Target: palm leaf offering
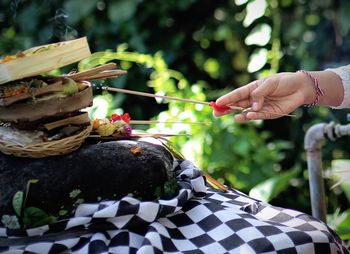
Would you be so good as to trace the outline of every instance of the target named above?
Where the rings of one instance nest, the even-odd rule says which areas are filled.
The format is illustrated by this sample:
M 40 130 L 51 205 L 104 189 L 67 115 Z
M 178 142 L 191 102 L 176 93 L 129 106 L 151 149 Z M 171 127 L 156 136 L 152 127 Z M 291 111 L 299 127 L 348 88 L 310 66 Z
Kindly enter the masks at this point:
M 7 82 L 41 74 L 70 64 L 81 60 L 91 55 L 88 43 L 86 37 L 63 42 L 44 45 L 28 49 L 22 52 L 19 52 L 15 55 L 4 56 L 0 61 L 0 84 L 3 84 Z

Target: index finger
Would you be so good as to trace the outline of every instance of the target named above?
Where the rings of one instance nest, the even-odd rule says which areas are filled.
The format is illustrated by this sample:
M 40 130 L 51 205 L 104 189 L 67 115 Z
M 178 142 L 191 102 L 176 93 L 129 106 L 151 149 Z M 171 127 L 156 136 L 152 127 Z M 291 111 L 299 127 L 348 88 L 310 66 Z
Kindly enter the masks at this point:
M 236 89 L 220 97 L 216 100 L 216 104 L 220 106 L 235 104 L 243 100 L 249 100 L 251 92 L 257 87 L 256 82 L 258 81 L 254 81 L 246 85 Z

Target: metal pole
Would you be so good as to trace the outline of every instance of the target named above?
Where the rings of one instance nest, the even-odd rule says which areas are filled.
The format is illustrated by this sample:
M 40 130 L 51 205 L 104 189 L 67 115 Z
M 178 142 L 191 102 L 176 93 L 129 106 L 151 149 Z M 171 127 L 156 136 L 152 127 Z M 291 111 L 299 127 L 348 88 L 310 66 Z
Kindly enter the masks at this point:
M 318 124 L 311 127 L 306 133 L 304 141 L 304 147 L 307 152 L 307 161 L 309 176 L 309 180 L 310 194 L 312 210 L 312 215 L 317 218 L 325 222 L 326 222 L 326 216 L 327 212 L 326 209 L 325 192 L 323 179 L 322 160 L 321 152 L 322 142 L 325 139 L 324 134 L 324 129 L 327 124 Z
M 338 138 L 343 136 L 350 135 L 350 124 L 346 125 L 335 124 L 332 122 L 328 124 L 323 123 L 315 125 L 308 129 L 305 135 L 304 142 L 304 147 L 307 153 L 307 161 L 309 176 L 310 195 L 312 210 L 312 215 L 317 218 L 325 222 L 327 213 L 326 205 L 325 190 L 323 176 L 322 154 L 321 147 L 322 149 L 322 144 L 326 137 L 330 140 L 334 141 Z M 349 119 L 350 121 L 350 114 Z

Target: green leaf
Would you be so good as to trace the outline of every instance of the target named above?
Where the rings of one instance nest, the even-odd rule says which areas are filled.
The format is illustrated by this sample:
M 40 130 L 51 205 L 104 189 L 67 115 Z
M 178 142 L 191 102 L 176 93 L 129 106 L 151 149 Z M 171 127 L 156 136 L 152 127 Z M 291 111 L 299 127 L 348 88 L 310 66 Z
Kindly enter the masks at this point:
M 37 227 L 49 224 L 51 224 L 57 221 L 57 218 L 54 216 L 50 216 L 43 218 L 43 219 L 33 223 L 31 226 L 32 227 Z
M 29 185 L 34 183 L 38 183 L 40 181 L 37 179 L 31 179 L 27 182 L 27 186 L 29 186 Z
M 340 227 L 348 228 L 350 231 L 350 210 L 345 211 L 347 212 L 343 212 L 347 215 L 346 216 L 343 221 L 338 224 L 339 228 Z
M 23 224 L 27 226 L 28 227 L 36 227 L 41 226 L 47 224 L 53 223 L 53 222 L 57 221 L 57 218 L 53 216 L 47 214 L 46 212 L 39 208 L 33 207 L 28 207 L 24 209 L 23 214 Z
M 249 195 L 250 196 L 265 202 L 268 202 L 275 197 L 289 186 L 289 181 L 296 176 L 297 176 L 300 171 L 300 168 L 295 168 L 295 169 L 279 174 L 279 175 L 266 180 L 260 183 L 250 190 Z
M 65 85 L 64 83 L 63 94 L 68 95 L 72 95 L 78 92 L 79 91 L 78 86 L 74 80 L 70 79 L 69 79 L 67 83 Z
M 23 191 L 18 191 L 18 193 L 17 191 L 13 197 L 12 201 L 12 205 L 14 209 L 16 214 L 20 217 L 21 215 L 23 204 L 24 199 L 24 195 Z
M 68 211 L 66 210 L 60 210 L 58 215 L 60 216 L 64 216 L 68 214 Z
M 328 216 L 327 219 L 328 222 L 332 229 L 333 227 L 341 239 L 346 240 L 350 240 L 350 211 L 349 209 L 341 213 L 340 213 L 339 209 L 337 210 L 336 210 L 334 214 Z
M 164 184 L 164 194 L 165 198 L 171 198 L 175 196 L 179 189 L 179 187 L 176 179 L 172 179 L 168 181 Z
M 30 185 L 33 184 L 37 183 L 40 181 L 37 179 L 31 179 L 29 180 L 28 181 L 26 187 L 26 194 L 23 202 L 23 206 L 25 206 L 29 191 Z

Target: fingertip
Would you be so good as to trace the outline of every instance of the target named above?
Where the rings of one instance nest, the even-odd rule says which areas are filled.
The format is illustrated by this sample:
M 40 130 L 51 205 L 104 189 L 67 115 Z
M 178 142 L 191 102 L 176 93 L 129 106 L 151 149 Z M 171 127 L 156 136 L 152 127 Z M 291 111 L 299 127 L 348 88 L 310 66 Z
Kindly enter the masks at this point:
M 246 117 L 248 118 L 246 119 L 253 120 L 261 120 L 274 119 L 274 118 L 270 116 L 260 112 L 247 112 Z
M 222 97 L 218 98 L 215 102 L 218 106 L 221 106 L 226 105 L 226 99 L 225 101 L 224 97 Z
M 227 113 L 225 112 L 219 112 L 214 110 L 213 112 L 213 116 L 216 118 L 223 116 Z
M 239 122 L 245 122 L 247 120 L 245 116 L 246 115 L 240 114 L 238 114 L 234 116 L 234 121 Z
M 250 120 L 255 120 L 259 119 L 258 116 L 259 115 L 255 112 L 247 112 L 246 114 L 246 118 Z

